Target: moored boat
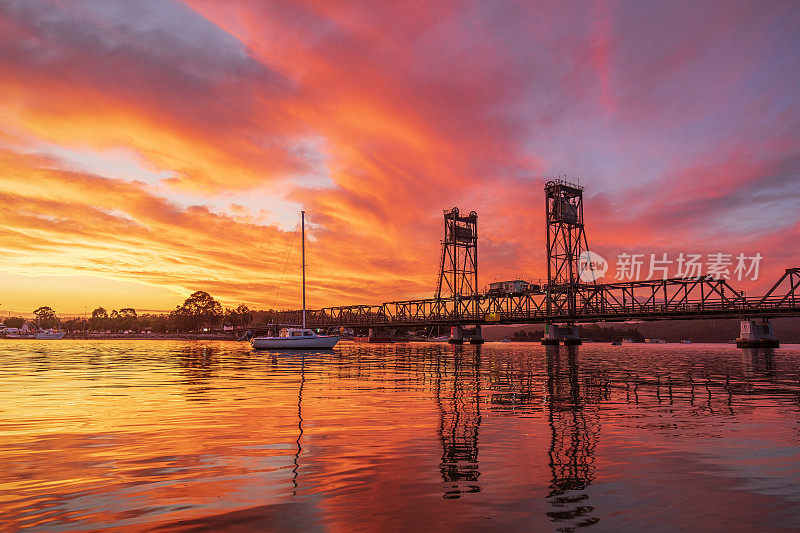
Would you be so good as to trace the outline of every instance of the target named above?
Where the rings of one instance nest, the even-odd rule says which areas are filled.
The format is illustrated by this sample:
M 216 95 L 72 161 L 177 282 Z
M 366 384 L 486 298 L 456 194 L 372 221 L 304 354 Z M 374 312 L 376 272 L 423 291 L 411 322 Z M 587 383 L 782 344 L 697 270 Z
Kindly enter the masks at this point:
M 340 335 L 319 335 L 310 329 L 306 329 L 306 304 L 305 237 L 304 228 L 305 212 L 301 210 L 302 260 L 302 327 L 289 327 L 281 329 L 278 336 L 263 336 L 251 338 L 251 343 L 254 349 L 276 349 L 280 350 L 291 349 L 305 350 L 310 349 L 331 349 L 338 343 Z
M 338 335 L 319 335 L 309 329 L 297 328 L 283 328 L 277 337 L 264 336 L 253 338 L 251 342 L 254 348 L 259 349 L 329 349 L 334 347 L 338 342 L 340 338 Z
M 63 339 L 67 332 L 64 332 L 50 329 L 48 330 L 43 330 L 36 333 L 35 338 L 39 340 L 59 340 Z

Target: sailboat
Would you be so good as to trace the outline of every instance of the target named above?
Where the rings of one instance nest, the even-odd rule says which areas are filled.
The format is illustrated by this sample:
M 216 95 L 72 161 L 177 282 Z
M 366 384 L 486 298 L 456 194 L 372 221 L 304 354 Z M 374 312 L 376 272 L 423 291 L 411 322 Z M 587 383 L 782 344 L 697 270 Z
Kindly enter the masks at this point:
M 305 234 L 304 229 L 305 211 L 301 211 L 302 251 L 302 327 L 292 327 L 282 328 L 277 337 L 269 336 L 255 337 L 251 339 L 252 346 L 256 349 L 276 349 L 280 350 L 291 349 L 305 350 L 310 349 L 332 349 L 340 339 L 340 335 L 319 335 L 306 327 L 306 291 Z

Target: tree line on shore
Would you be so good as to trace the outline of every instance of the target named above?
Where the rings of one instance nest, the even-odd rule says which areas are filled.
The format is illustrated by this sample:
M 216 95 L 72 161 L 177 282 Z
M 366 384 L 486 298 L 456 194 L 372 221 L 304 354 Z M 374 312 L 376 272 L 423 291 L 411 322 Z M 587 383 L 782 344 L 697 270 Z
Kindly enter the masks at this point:
M 635 342 L 644 342 L 645 338 L 641 332 L 633 328 L 606 327 L 595 325 L 584 325 L 579 327 L 579 334 L 582 339 L 589 339 L 597 341 L 621 341 L 624 339 L 629 339 Z M 511 340 L 524 342 L 526 341 L 533 342 L 541 340 L 544 333 L 542 329 L 524 329 L 514 332 Z
M 109 311 L 102 307 L 94 309 L 90 316 L 60 319 L 50 306 L 42 306 L 33 311 L 35 318 L 31 320 L 20 317 L 8 317 L 2 320 L 5 328 L 21 328 L 27 323 L 32 327 L 40 329 L 58 328 L 69 332 L 80 331 L 109 331 L 115 333 L 129 331 L 137 332 L 146 331 L 157 333 L 178 332 L 200 332 L 205 330 L 218 329 L 222 326 L 242 327 L 252 324 L 255 316 L 262 314 L 267 315 L 275 312 L 253 312 L 244 303 L 235 308 L 225 308 L 206 291 L 196 291 L 168 314 L 138 314 L 135 309 L 128 307 Z
M 684 340 L 692 340 L 693 342 L 728 343 L 740 335 L 740 321 L 737 317 L 725 319 L 668 320 L 626 324 L 590 325 L 583 325 L 579 327 L 580 338 L 601 341 L 619 341 L 625 338 L 640 342 L 646 338 L 653 338 L 675 343 Z M 783 343 L 800 343 L 800 317 L 771 318 L 776 337 Z M 504 333 L 516 341 L 539 341 L 543 335 L 542 327 L 528 327 Z

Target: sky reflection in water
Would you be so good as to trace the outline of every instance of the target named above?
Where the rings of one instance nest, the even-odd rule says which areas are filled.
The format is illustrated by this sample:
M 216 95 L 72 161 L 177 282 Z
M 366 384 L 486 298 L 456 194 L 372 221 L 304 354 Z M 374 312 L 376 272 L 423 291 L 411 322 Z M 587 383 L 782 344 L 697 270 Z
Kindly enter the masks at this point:
M 739 529 L 788 528 L 800 523 L 799 348 L 786 347 L 770 352 L 715 345 L 587 345 L 571 348 L 508 343 L 458 348 L 440 344 L 340 345 L 334 352 L 295 354 L 253 353 L 246 344 L 227 342 L 105 341 L 0 341 L 3 370 L 0 376 L 0 525 L 51 530 L 91 529 L 113 526 L 137 529 L 240 528 L 364 529 L 455 528 L 571 530 L 582 527 L 597 529 Z

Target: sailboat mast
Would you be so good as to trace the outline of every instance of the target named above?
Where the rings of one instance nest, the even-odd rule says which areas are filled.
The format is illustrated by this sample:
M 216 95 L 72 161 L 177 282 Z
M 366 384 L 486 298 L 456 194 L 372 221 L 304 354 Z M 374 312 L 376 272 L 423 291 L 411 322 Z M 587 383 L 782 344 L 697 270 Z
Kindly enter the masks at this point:
M 303 307 L 302 311 L 303 329 L 307 328 L 306 327 L 306 275 L 305 266 L 306 268 L 305 259 L 305 242 L 304 221 L 305 211 L 301 211 L 301 226 L 302 248 L 302 303 Z

